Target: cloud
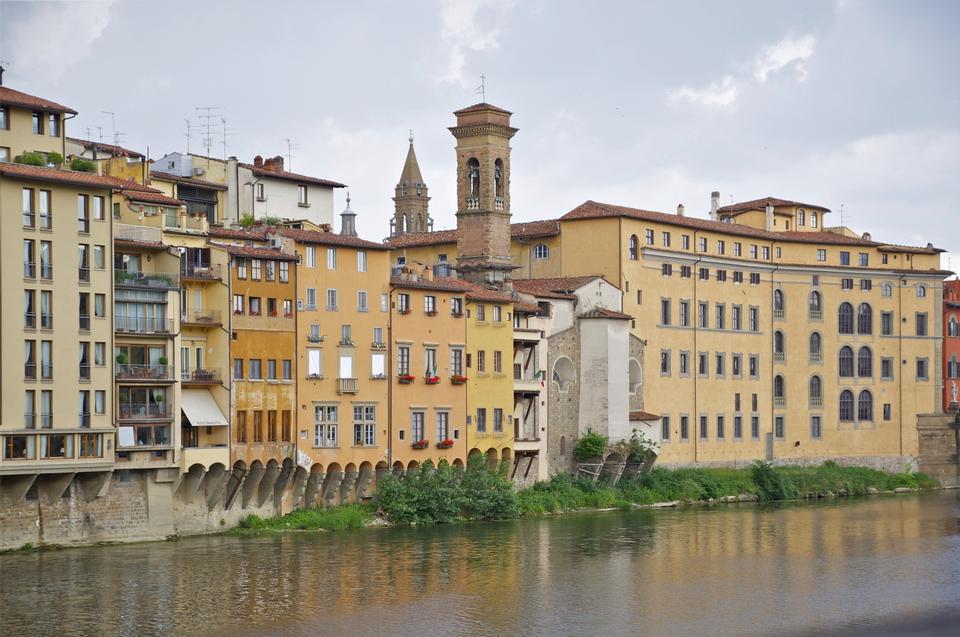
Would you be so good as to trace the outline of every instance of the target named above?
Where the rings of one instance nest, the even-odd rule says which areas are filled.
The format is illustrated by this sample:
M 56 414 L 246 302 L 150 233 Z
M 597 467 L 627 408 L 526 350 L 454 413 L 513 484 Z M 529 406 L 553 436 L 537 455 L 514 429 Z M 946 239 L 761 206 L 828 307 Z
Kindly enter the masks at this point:
M 788 35 L 775 44 L 764 47 L 756 59 L 754 67 L 754 78 L 763 84 L 771 73 L 775 73 L 791 65 L 796 72 L 798 81 L 803 81 L 807 75 L 805 61 L 814 54 L 816 39 L 810 34 L 795 38 Z
M 110 21 L 110 15 L 114 0 L 105 0 L 97 2 L 39 3 L 30 6 L 23 18 L 12 23 L 7 34 L 6 50 L 12 64 L 12 69 L 19 77 L 31 79 L 31 83 L 42 81 L 55 83 L 72 67 L 80 63 L 91 52 L 93 44 L 105 31 Z
M 679 103 L 687 103 L 697 106 L 726 108 L 731 106 L 735 103 L 738 96 L 738 88 L 737 84 L 732 76 L 725 76 L 718 82 L 712 82 L 700 88 L 682 87 L 668 91 L 667 95 L 668 103 L 675 105 Z
M 514 0 L 443 0 L 441 12 L 441 37 L 449 48 L 446 61 L 446 69 L 441 76 L 444 81 L 465 85 L 464 71 L 467 63 L 468 52 L 477 52 L 499 48 L 499 38 L 508 16 L 514 5 Z

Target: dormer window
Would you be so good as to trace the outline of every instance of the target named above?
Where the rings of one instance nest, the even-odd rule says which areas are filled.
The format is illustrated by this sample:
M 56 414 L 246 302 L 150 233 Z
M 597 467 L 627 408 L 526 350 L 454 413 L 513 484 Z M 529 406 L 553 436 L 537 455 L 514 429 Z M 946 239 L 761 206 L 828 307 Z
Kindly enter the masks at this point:
M 801 209 L 797 213 L 797 226 L 798 228 L 805 225 L 805 211 Z

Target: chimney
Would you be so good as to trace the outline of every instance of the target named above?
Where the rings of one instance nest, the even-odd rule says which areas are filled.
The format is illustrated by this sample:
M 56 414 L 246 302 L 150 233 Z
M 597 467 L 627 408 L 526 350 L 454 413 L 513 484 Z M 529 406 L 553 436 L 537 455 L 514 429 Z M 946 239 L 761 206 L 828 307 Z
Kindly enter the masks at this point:
M 768 232 L 772 232 L 774 229 L 774 207 L 771 203 L 767 203 L 765 210 L 765 228 Z
M 683 204 L 682 203 L 677 205 L 677 216 L 680 217 L 684 217 L 685 215 L 685 208 Z
M 254 159 L 253 163 L 255 167 L 260 168 L 263 166 L 263 160 L 262 156 L 258 155 L 257 154 Z
M 719 191 L 713 191 L 711 194 L 711 205 L 710 220 L 717 221 L 717 214 L 719 206 L 720 199 L 720 195 Z
M 277 156 L 273 158 L 274 170 L 278 172 L 284 172 L 284 160 L 283 156 Z

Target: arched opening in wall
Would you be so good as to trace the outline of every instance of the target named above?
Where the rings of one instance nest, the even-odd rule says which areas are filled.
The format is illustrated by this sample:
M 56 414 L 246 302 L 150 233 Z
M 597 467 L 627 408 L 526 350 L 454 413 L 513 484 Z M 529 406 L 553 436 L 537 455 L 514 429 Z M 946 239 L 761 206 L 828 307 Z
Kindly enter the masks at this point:
M 357 472 L 357 466 L 353 463 L 348 463 L 345 468 L 344 473 L 347 474 L 356 474 Z
M 512 451 L 508 448 L 504 448 L 501 452 L 501 462 L 509 464 L 511 461 L 512 455 Z
M 315 475 L 324 474 L 324 468 L 322 463 L 313 463 L 310 468 L 310 474 Z
M 503 161 L 499 158 L 497 158 L 494 163 L 494 173 L 495 197 L 500 200 L 494 202 L 497 209 L 503 209 L 504 183 L 505 178 L 503 165 Z
M 852 422 L 854 414 L 854 399 L 853 392 L 849 390 L 844 390 L 840 393 L 839 400 L 839 420 L 842 422 Z
M 482 452 L 477 448 L 473 448 L 469 451 L 468 455 L 468 459 L 473 457 L 476 456 L 481 456 Z
M 252 462 L 250 466 L 250 472 L 261 471 L 264 469 L 263 463 L 258 459 Z
M 419 469 L 419 462 L 415 460 L 411 460 L 407 465 L 406 469 L 408 474 L 415 472 Z
M 575 367 L 570 359 L 566 356 L 562 356 L 555 361 L 552 373 L 552 380 L 557 383 L 560 391 L 567 391 L 571 383 L 575 382 L 576 374 Z
M 560 440 L 559 451 L 561 458 L 565 457 L 566 453 L 566 441 L 565 436 L 561 436 Z
M 854 362 L 853 349 L 849 346 L 843 346 L 840 350 L 838 356 L 838 362 L 839 376 L 846 378 L 854 376 Z
M 838 332 L 841 334 L 854 334 L 854 327 L 853 308 L 852 304 L 848 302 L 843 302 L 838 309 Z
M 858 312 L 858 334 L 872 334 L 872 309 L 870 305 L 864 302 L 859 305 Z
M 858 352 L 857 376 L 861 378 L 867 378 L 872 377 L 872 363 L 873 359 L 872 354 L 872 350 L 866 346 L 862 346 Z
M 341 472 L 341 467 L 338 463 L 334 462 L 334 463 L 329 464 L 327 472 L 328 474 L 332 474 Z
M 822 380 L 817 374 L 811 377 L 809 384 L 809 405 L 812 407 L 818 407 L 822 406 Z
M 822 360 L 822 341 L 821 336 L 817 331 L 810 334 L 809 345 L 809 360 L 812 362 L 818 362 Z
M 819 291 L 814 290 L 810 293 L 808 301 L 809 319 L 818 320 L 822 318 L 822 298 Z
M 392 471 L 394 476 L 399 478 L 403 476 L 404 472 L 404 466 L 403 462 L 398 460 L 393 463 L 393 467 Z
M 544 243 L 538 243 L 534 248 L 534 258 L 537 260 L 544 260 L 549 259 L 550 255 L 550 251 L 548 246 Z
M 637 235 L 630 235 L 629 242 L 628 251 L 629 255 L 629 259 L 634 261 L 638 260 L 639 246 L 639 241 Z
M 479 200 L 481 187 L 480 164 L 476 158 L 470 158 L 467 162 L 467 209 L 475 209 L 479 208 Z
M 643 378 L 642 377 L 642 367 L 637 359 L 631 358 L 629 362 L 629 391 L 634 394 L 638 394 L 642 387 Z
M 861 391 L 858 397 L 858 421 L 865 422 L 869 422 L 873 420 L 873 404 L 872 393 L 866 389 Z
M 454 469 L 458 470 L 462 470 L 464 467 L 464 463 L 462 459 L 458 458 L 454 459 L 453 464 Z
M 494 448 L 487 449 L 486 455 L 489 468 L 493 470 L 497 468 L 499 461 L 499 455 L 498 451 Z
M 785 295 L 782 289 L 778 289 L 774 290 L 774 295 L 773 299 L 775 316 L 778 318 L 783 318 L 785 311 Z

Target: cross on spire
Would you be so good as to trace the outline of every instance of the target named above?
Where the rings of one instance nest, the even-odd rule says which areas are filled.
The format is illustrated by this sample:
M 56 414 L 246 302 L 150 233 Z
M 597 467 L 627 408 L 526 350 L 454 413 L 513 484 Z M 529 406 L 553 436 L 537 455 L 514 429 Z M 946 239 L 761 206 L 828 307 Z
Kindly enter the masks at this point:
M 409 129 L 409 143 L 412 144 L 413 144 L 414 140 L 413 130 L 411 129 Z

